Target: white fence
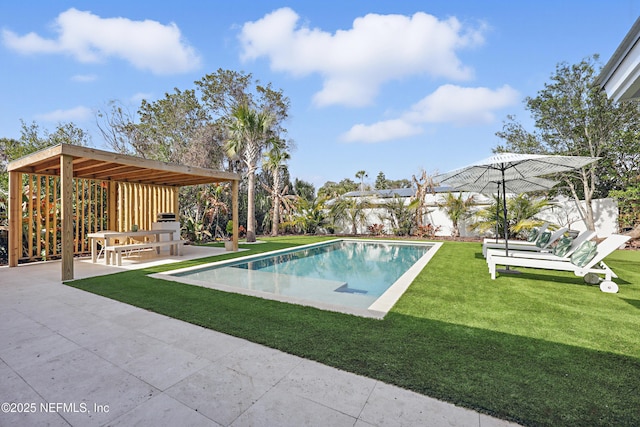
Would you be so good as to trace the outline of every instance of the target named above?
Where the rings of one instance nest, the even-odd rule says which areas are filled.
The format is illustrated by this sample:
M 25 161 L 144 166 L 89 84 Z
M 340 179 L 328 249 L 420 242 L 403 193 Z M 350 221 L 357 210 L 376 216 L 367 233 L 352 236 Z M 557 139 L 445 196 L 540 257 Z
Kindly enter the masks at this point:
M 552 201 L 549 207 L 539 214 L 539 218 L 569 229 L 579 231 L 587 230 L 586 224 L 575 201 L 564 196 Z M 618 208 L 616 199 L 607 198 L 592 200 L 597 235 L 602 238 L 618 231 Z M 428 213 L 425 215 L 424 222 L 440 228 L 436 236 L 452 236 L 452 223 L 444 209 L 438 207 L 438 203 L 442 203 L 445 199 L 443 194 L 431 194 L 427 196 Z M 358 226 L 358 234 L 368 234 L 367 226 L 374 224 L 383 224 L 386 233 L 390 235 L 392 227 L 389 221 L 382 219 L 389 214 L 384 207 L 377 207 L 366 210 L 366 224 Z M 473 217 L 459 223 L 461 237 L 480 237 L 480 235 L 471 231 L 468 226 L 474 221 Z M 475 210 L 479 210 L 490 206 L 493 200 L 482 195 L 473 193 L 476 202 Z M 344 222 L 338 225 L 337 233 L 351 233 L 352 229 L 351 224 Z M 368 197 L 368 201 L 375 206 L 381 206 L 390 199 Z M 406 197 L 404 202 L 407 206 L 410 202 L 410 198 Z M 464 199 L 471 194 L 463 194 Z

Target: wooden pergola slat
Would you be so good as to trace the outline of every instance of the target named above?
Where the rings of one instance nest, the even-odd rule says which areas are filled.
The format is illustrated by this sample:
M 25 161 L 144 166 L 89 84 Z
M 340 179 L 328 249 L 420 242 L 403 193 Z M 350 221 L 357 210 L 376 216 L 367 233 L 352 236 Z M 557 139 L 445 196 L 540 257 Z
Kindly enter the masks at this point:
M 21 233 L 22 221 L 22 174 L 56 176 L 60 178 L 60 186 L 62 249 L 62 280 L 73 280 L 74 235 L 73 218 L 73 205 L 74 179 L 93 180 L 108 182 L 107 191 L 101 188 L 100 193 L 108 192 L 107 205 L 109 228 L 115 228 L 118 205 L 116 201 L 117 183 L 129 183 L 124 185 L 142 185 L 174 188 L 192 185 L 225 182 L 232 182 L 232 219 L 234 224 L 233 243 L 234 250 L 238 250 L 238 191 L 240 175 L 229 172 L 162 162 L 85 147 L 67 144 L 60 144 L 37 152 L 9 163 L 9 267 L 16 267 L 22 251 Z M 177 191 L 172 191 L 171 194 L 145 187 L 137 192 L 138 197 L 153 197 L 159 195 L 177 207 Z M 92 191 L 89 187 L 89 202 L 93 204 L 104 203 L 99 197 L 94 183 Z M 143 206 L 143 215 L 151 215 L 151 208 Z M 49 215 L 49 197 L 43 214 Z M 30 188 L 34 184 L 29 177 Z M 98 220 L 94 217 L 94 229 Z M 29 212 L 31 222 L 33 209 Z

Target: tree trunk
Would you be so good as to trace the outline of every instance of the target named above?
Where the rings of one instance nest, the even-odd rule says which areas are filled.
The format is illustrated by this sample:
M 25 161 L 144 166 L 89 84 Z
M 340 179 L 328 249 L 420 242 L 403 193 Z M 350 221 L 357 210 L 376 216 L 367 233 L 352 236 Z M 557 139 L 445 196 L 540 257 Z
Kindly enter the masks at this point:
M 452 237 L 457 238 L 461 235 L 460 234 L 459 227 L 457 222 L 454 222 L 452 226 Z
M 273 202 L 273 210 L 272 225 L 272 229 L 271 236 L 278 236 L 279 218 L 279 197 L 278 199 L 279 193 L 279 181 L 278 168 L 274 172 L 274 179 L 273 198 L 272 196 Z
M 250 170 L 248 174 L 247 209 L 247 223 L 246 242 L 256 242 L 255 227 L 255 200 L 254 202 L 255 194 L 255 170 Z
M 593 210 L 591 197 L 585 197 L 586 216 L 585 219 L 586 225 L 588 230 L 591 231 L 596 231 Z
M 595 222 L 594 220 L 590 194 L 588 193 L 586 185 L 583 180 L 583 185 L 585 185 L 585 206 L 583 207 L 580 199 L 577 194 L 576 190 L 573 184 L 570 179 L 564 179 L 568 186 L 576 203 L 577 208 L 582 215 L 588 230 L 591 231 L 595 231 Z

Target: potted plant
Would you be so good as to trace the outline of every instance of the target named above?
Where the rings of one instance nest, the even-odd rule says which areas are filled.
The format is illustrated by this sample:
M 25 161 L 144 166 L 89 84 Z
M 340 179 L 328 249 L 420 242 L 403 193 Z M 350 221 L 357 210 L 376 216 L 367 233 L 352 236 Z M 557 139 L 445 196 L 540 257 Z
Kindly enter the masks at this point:
M 234 225 L 232 220 L 229 220 L 226 226 L 226 234 L 227 236 L 224 242 L 225 246 L 225 250 L 229 251 L 233 251 L 233 239 Z

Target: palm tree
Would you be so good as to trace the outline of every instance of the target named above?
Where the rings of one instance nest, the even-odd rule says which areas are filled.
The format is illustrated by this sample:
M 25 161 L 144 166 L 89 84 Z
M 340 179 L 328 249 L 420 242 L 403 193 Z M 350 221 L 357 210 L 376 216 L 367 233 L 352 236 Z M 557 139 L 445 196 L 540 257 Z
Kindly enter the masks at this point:
M 540 226 L 544 221 L 538 218 L 539 213 L 549 206 L 549 201 L 545 199 L 533 200 L 525 195 L 521 194 L 507 201 L 508 211 L 507 221 L 509 234 L 509 238 L 515 237 L 520 232 Z M 500 202 L 495 196 L 492 205 L 475 213 L 476 221 L 469 227 L 473 230 L 483 233 L 495 230 L 497 221 L 498 235 L 500 236 L 504 235 L 504 222 L 503 211 L 495 208 Z
M 428 175 L 426 171 L 422 169 L 420 178 L 416 178 L 416 176 L 412 174 L 412 181 L 416 188 L 415 194 L 410 206 L 416 210 L 415 218 L 417 227 L 419 228 L 423 225 L 424 217 L 427 213 L 426 198 L 428 192 L 434 193 L 435 185 L 432 176 Z
M 365 170 L 361 170 L 356 173 L 356 178 L 360 180 L 360 191 L 363 192 L 364 190 L 364 178 L 368 177 L 368 175 L 366 171 Z
M 278 236 L 278 228 L 280 221 L 280 213 L 281 201 L 284 195 L 280 193 L 281 179 L 281 171 L 286 167 L 285 165 L 286 161 L 290 159 L 290 154 L 285 150 L 286 146 L 284 142 L 280 140 L 273 140 L 271 149 L 264 158 L 263 168 L 271 172 L 273 179 L 272 189 L 270 189 L 272 201 L 272 207 L 273 211 L 272 218 L 272 229 L 271 236 Z
M 417 214 L 416 207 L 414 202 L 405 205 L 405 199 L 395 194 L 394 196 L 382 205 L 386 210 L 386 215 L 381 215 L 380 218 L 383 221 L 388 221 L 394 234 L 399 236 L 410 235 L 415 221 L 415 215 Z
M 459 237 L 460 235 L 459 222 L 469 216 L 471 207 L 475 202 L 474 196 L 471 196 L 464 200 L 462 198 L 462 193 L 459 193 L 458 197 L 454 196 L 451 192 L 448 192 L 443 203 L 439 204 L 439 207 L 445 210 L 449 218 L 452 222 L 452 237 Z
M 239 104 L 233 109 L 229 126 L 230 137 L 225 147 L 229 157 L 238 157 L 247 166 L 247 236 L 247 242 L 255 242 L 255 173 L 258 168 L 261 153 L 270 137 L 270 128 L 274 121 L 273 115 L 266 111 L 259 112 L 245 104 Z
M 358 234 L 358 226 L 365 227 L 367 223 L 367 209 L 371 208 L 371 204 L 368 199 L 361 197 L 344 197 L 340 196 L 331 206 L 329 214 L 332 221 L 332 227 L 336 227 L 339 223 L 348 222 L 351 227 L 351 234 L 355 235 Z
M 327 225 L 327 219 L 325 206 L 326 198 L 321 197 L 309 200 L 299 196 L 294 196 L 296 201 L 295 204 L 295 212 L 291 214 L 291 219 L 285 224 L 298 228 L 302 233 L 315 234 L 320 227 Z

